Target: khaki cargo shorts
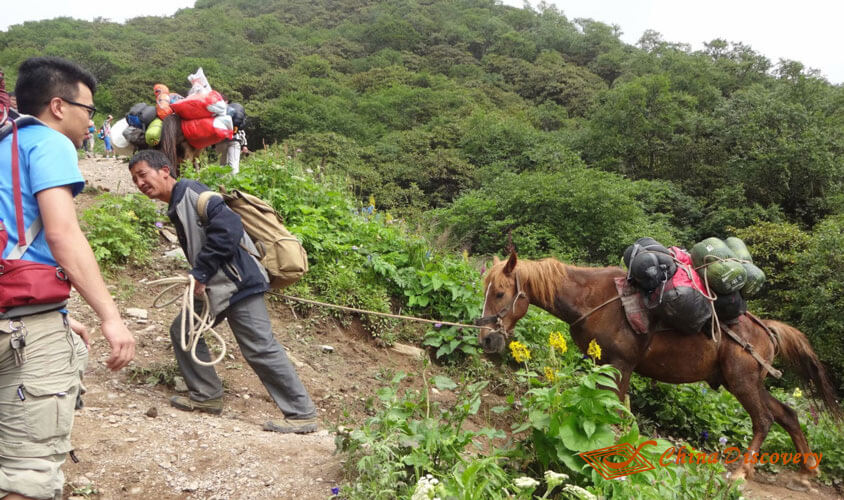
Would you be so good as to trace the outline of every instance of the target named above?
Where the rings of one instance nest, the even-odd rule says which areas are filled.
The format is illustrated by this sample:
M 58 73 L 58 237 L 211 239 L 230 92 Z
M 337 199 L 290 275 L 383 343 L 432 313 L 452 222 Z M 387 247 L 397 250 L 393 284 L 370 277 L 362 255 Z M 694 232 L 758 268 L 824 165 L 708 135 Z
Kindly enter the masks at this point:
M 81 378 L 87 364 L 88 356 L 87 349 L 81 339 L 69 329 L 63 313 L 54 311 L 20 318 L 20 321 L 0 320 L 0 498 L 11 492 L 34 498 L 60 498 L 64 480 L 61 468 L 71 447 L 70 438 L 76 400 L 81 388 Z M 12 333 L 21 328 L 25 331 L 25 361 L 18 367 L 11 344 Z

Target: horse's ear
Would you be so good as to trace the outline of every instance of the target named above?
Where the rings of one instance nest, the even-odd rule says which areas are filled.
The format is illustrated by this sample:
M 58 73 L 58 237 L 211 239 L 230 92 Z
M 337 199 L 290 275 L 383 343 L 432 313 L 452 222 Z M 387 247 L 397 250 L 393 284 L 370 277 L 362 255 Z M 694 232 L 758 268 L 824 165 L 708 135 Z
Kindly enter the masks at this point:
M 494 266 L 500 263 L 500 260 L 497 255 L 494 255 L 493 258 L 493 266 Z
M 504 274 L 510 274 L 514 270 L 517 263 L 517 256 L 515 252 L 512 252 L 503 270 Z

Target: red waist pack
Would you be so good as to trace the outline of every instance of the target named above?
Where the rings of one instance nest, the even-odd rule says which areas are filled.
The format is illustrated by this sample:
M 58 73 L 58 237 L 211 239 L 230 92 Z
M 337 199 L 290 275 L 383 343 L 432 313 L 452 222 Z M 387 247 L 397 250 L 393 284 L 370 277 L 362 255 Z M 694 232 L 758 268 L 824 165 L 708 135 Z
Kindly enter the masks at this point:
M 61 268 L 16 258 L 24 253 L 28 246 L 27 238 L 31 244 L 41 229 L 41 220 L 39 216 L 27 231 L 23 229 L 23 215 L 17 140 L 17 124 L 14 120 L 11 124 L 0 129 L 0 138 L 12 132 L 12 167 L 13 193 L 16 212 L 16 221 L 18 229 L 18 244 L 10 253 L 8 258 L 0 259 L 0 313 L 6 313 L 9 309 L 20 306 L 60 303 L 69 298 L 71 284 Z M 9 239 L 5 224 L 0 219 L 0 251 L 4 250 Z M 29 116 L 19 120 L 30 120 Z M 24 121 L 23 125 L 31 124 Z M 38 123 L 33 119 L 32 123 Z
M 48 304 L 63 302 L 69 298 L 71 285 L 61 268 L 22 259 L 0 259 L 0 313 L 4 313 L 10 309 L 18 306 Z M 8 240 L 8 235 L 5 229 L 5 225 L 0 219 L 0 248 L 4 248 Z

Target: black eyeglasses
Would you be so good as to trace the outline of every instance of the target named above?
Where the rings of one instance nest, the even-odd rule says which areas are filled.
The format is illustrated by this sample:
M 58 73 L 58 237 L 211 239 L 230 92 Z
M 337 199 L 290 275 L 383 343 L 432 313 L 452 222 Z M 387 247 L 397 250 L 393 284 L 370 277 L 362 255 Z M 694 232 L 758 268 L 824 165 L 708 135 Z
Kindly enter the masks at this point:
M 77 106 L 82 107 L 88 110 L 89 114 L 89 119 L 92 119 L 97 111 L 95 107 L 77 102 L 71 100 L 63 97 L 58 97 L 69 104 Z

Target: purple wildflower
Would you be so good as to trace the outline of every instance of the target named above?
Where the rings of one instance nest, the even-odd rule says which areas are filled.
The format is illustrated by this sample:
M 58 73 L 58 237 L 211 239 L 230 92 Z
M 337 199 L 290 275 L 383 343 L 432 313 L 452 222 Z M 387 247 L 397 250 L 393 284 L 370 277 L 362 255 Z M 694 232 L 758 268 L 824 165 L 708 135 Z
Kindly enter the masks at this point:
M 436 328 L 440 328 L 442 327 L 442 323 L 435 323 L 434 326 Z
M 340 490 L 340 488 L 338 487 L 332 487 L 331 490 L 332 495 L 336 496 L 337 495 L 339 494 Z
M 707 430 L 705 430 L 701 432 L 701 437 L 704 441 L 708 440 L 709 434 Z
M 155 226 L 158 228 L 163 228 L 164 226 L 162 222 L 155 222 Z
M 719 439 L 719 443 L 721 446 L 725 446 L 727 442 L 727 438 L 723 436 L 720 438 Z

